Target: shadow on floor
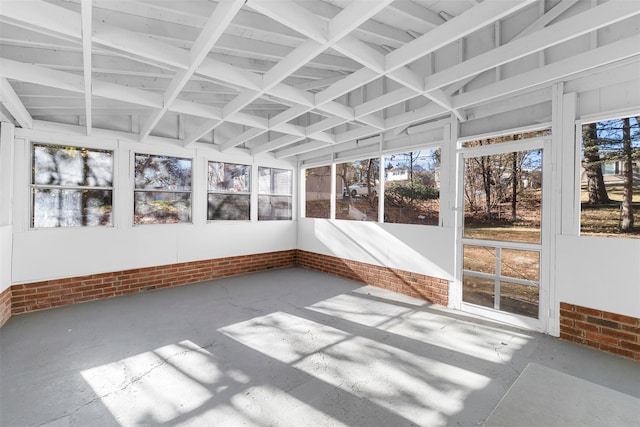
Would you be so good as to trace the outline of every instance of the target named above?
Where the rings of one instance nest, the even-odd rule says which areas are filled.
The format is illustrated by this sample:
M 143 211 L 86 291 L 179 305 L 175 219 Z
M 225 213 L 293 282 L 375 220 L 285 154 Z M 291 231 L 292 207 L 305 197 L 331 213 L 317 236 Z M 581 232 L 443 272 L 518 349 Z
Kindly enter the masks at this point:
M 313 271 L 289 268 L 82 304 L 12 317 L 0 331 L 0 424 L 4 426 L 124 425 L 214 425 L 291 426 L 347 425 L 352 426 L 481 425 L 527 365 L 533 362 L 635 397 L 640 397 L 640 371 L 637 363 L 545 336 L 475 318 L 412 298 Z

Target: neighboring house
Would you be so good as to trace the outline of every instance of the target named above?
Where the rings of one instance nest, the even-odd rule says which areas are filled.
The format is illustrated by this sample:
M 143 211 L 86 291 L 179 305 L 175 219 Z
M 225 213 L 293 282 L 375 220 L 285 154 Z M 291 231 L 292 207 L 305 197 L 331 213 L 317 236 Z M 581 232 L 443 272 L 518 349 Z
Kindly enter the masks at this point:
M 331 193 L 331 167 L 324 167 L 314 168 L 314 173 L 306 176 L 305 180 L 306 196 L 306 200 L 329 200 Z M 336 186 L 338 189 L 338 194 L 340 194 L 340 186 L 337 182 Z
M 605 183 L 616 184 L 622 184 L 624 179 L 623 174 L 623 160 L 616 160 L 608 162 L 602 164 L 602 170 Z M 634 184 L 640 184 L 640 159 L 633 162 L 633 176 Z M 587 180 L 585 168 L 581 167 L 581 183 L 586 184 Z
M 391 170 L 387 170 L 385 174 L 385 181 L 389 182 L 392 181 L 404 181 L 409 180 L 409 170 L 406 168 L 395 168 Z

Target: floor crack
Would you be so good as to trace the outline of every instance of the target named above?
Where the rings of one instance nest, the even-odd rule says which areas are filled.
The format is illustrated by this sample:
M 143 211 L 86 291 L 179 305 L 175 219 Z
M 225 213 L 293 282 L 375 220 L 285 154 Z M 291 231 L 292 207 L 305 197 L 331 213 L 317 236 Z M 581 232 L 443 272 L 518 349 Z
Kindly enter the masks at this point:
M 39 427 L 64 418 L 72 416 L 84 408 L 98 401 L 125 390 L 130 386 L 138 382 L 155 370 L 167 364 L 172 359 L 189 353 L 194 351 L 205 350 L 215 347 L 213 342 L 204 346 L 200 346 L 196 348 L 186 349 L 165 358 L 161 358 L 149 367 L 146 371 L 141 374 L 134 376 L 118 388 L 102 395 L 97 396 L 90 400 L 85 402 L 69 412 L 39 424 L 35 425 L 35 427 Z
M 500 341 L 500 344 L 494 347 L 494 350 L 499 360 L 510 367 L 515 372 L 519 375 L 522 373 L 513 365 L 513 363 L 509 360 L 504 360 L 500 351 L 501 350 L 509 345 L 511 341 L 515 338 L 515 336 L 511 336 L 508 341 L 509 342 Z

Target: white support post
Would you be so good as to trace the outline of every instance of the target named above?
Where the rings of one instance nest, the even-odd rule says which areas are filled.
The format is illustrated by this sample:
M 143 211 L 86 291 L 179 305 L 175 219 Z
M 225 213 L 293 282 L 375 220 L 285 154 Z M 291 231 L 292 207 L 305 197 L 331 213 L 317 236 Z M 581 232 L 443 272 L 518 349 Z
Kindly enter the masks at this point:
M 14 166 L 14 135 L 15 127 L 12 123 L 2 122 L 0 134 L 0 194 L 3 194 L 0 198 L 0 227 L 8 226 L 12 225 L 13 186 Z
M 453 253 L 454 262 L 453 263 L 454 279 L 450 283 L 449 287 L 448 306 L 457 309 L 461 309 L 462 295 L 462 273 L 463 251 L 461 242 L 463 229 L 464 211 L 464 203 L 462 187 L 463 183 L 464 163 L 464 159 L 457 151 L 459 124 L 457 118 L 453 116 L 450 124 L 448 146 L 449 154 L 447 160 L 451 166 L 447 174 L 449 181 L 448 191 L 452 195 L 449 201 L 450 211 L 450 218 L 453 222 L 455 241 Z
M 330 180 L 331 184 L 330 212 L 330 219 L 335 221 L 336 204 L 336 200 L 338 196 L 337 193 L 337 186 L 336 188 L 337 183 L 336 174 L 336 165 L 332 154 L 331 165 L 331 175 Z
M 258 221 L 258 203 L 259 181 L 259 167 L 254 157 L 251 175 L 253 178 L 251 181 L 250 207 L 250 222 L 254 222 L 254 223 Z
M 455 195 L 457 190 L 455 187 L 455 169 L 456 141 L 451 139 L 452 132 L 451 127 L 455 121 L 451 120 L 443 126 L 443 143 L 440 149 L 440 201 L 439 226 L 455 228 Z
M 384 198 L 385 182 L 385 173 L 384 162 L 385 158 L 381 153 L 379 156 L 379 185 L 377 190 L 378 196 L 378 219 L 377 219 L 379 223 L 384 223 L 384 204 L 385 196 Z M 382 151 L 383 145 L 383 135 L 381 135 L 380 147 L 380 151 Z
M 13 181 L 14 173 L 14 132 L 15 128 L 12 123 L 2 122 L 0 133 L 0 194 L 3 194 L 0 198 L 0 292 L 10 287 L 12 278 L 11 273 L 12 258 L 13 218 L 13 189 L 14 185 Z
M 299 187 L 298 196 L 298 218 L 306 217 L 306 186 L 305 169 L 301 167 L 301 162 L 298 162 L 297 168 L 298 172 L 298 183 L 299 181 L 298 189 Z
M 561 121 L 561 152 L 559 155 L 562 160 L 561 186 L 562 192 L 562 223 L 561 234 L 566 235 L 579 235 L 579 228 L 580 199 L 578 196 L 576 186 L 579 182 L 579 165 L 577 157 L 577 137 L 575 121 L 577 114 L 577 93 L 568 93 L 563 96 L 563 107 Z
M 564 83 L 555 83 L 552 88 L 552 140 L 550 149 L 551 153 L 546 153 L 545 157 L 550 155 L 551 161 L 544 163 L 551 166 L 551 170 L 544 171 L 543 165 L 544 180 L 549 180 L 549 185 L 545 185 L 543 191 L 547 189 L 551 192 L 544 198 L 550 206 L 543 206 L 543 214 L 550 219 L 545 225 L 543 221 L 542 239 L 543 247 L 547 248 L 541 261 L 541 280 L 547 280 L 547 295 L 539 295 L 541 307 L 546 307 L 546 312 L 540 312 L 540 318 L 544 331 L 553 336 L 559 336 L 559 302 L 557 298 L 556 267 L 555 261 L 557 257 L 556 252 L 557 238 L 565 228 L 565 215 L 573 216 L 573 206 L 574 196 L 573 185 L 565 186 L 565 175 L 573 179 L 574 163 L 574 140 L 573 135 L 574 118 L 568 117 L 575 114 L 575 94 L 568 96 L 564 95 Z M 565 210 L 568 205 L 570 210 Z

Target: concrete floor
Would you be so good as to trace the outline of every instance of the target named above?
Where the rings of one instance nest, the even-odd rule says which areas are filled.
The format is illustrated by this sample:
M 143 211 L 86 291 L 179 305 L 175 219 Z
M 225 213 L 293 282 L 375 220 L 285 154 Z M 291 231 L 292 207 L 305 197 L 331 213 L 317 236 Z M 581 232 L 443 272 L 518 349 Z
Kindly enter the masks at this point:
M 482 425 L 523 371 L 530 364 L 593 384 L 596 389 L 627 396 L 631 401 L 640 397 L 640 364 L 550 337 L 493 323 L 376 288 L 300 268 L 289 268 L 55 309 L 12 317 L 0 331 L 0 426 L 137 426 L 180 425 L 203 426 L 337 426 Z M 511 425 L 532 425 L 516 413 Z M 568 407 L 563 420 L 570 420 L 575 407 Z

